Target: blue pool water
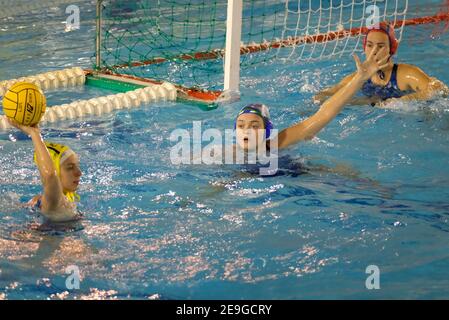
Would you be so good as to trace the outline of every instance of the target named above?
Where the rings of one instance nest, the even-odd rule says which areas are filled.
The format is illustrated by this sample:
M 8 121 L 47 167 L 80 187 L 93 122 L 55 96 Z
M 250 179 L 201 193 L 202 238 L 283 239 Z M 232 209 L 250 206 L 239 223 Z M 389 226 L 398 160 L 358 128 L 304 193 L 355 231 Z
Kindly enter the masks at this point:
M 21 204 L 40 192 L 39 176 L 32 160 L 32 145 L 28 138 L 16 131 L 0 134 L 0 299 L 69 299 L 92 298 L 224 299 L 397 298 L 449 298 L 449 100 L 442 97 L 429 102 L 399 104 L 390 109 L 347 107 L 317 138 L 288 150 L 289 161 L 281 162 L 281 169 L 289 169 L 293 163 L 303 163 L 308 173 L 286 170 L 275 178 L 247 174 L 235 166 L 175 166 L 170 163 L 170 133 L 177 128 L 191 128 L 193 121 L 201 120 L 204 128 L 231 128 L 236 111 L 243 104 L 256 101 L 268 104 L 277 128 L 284 128 L 312 114 L 318 108 L 310 101 L 313 94 L 355 69 L 349 56 L 336 60 L 299 64 L 266 63 L 242 72 L 242 101 L 206 112 L 192 105 L 180 103 L 159 103 L 130 111 L 122 111 L 98 118 L 47 125 L 43 129 L 44 138 L 68 144 L 80 154 L 83 173 L 81 188 L 83 221 L 63 228 L 45 226 L 36 214 L 22 208 Z M 87 13 L 79 31 L 64 33 L 64 11 L 59 8 L 18 17 L 0 19 L 0 81 L 70 66 L 91 67 L 94 28 L 90 6 L 82 4 Z M 430 39 L 428 26 L 407 29 L 396 61 L 416 64 L 430 74 L 449 84 L 448 61 L 449 33 Z M 108 93 L 99 89 L 81 87 L 48 94 L 49 106 Z M 381 290 L 367 290 L 365 268 L 377 264 L 381 273 Z M 68 290 L 65 285 L 67 266 L 78 266 L 82 279 L 79 290 Z

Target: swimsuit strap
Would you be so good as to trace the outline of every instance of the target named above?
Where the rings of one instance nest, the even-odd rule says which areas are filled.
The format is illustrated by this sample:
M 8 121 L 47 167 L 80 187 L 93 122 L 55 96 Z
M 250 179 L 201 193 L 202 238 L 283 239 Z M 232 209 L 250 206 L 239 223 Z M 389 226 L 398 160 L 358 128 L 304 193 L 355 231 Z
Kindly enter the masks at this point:
M 391 84 L 395 89 L 399 89 L 397 81 L 397 76 L 398 64 L 394 64 L 391 76 L 389 81 Z

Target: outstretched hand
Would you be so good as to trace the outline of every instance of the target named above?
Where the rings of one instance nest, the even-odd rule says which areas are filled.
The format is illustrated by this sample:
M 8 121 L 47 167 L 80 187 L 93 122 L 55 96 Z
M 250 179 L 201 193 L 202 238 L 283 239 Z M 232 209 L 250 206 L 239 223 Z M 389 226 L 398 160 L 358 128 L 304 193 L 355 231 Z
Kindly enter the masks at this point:
M 361 77 L 363 81 L 366 81 L 372 77 L 376 72 L 385 68 L 389 65 L 388 61 L 391 56 L 387 55 L 383 58 L 379 60 L 379 58 L 386 52 L 386 46 L 378 50 L 376 45 L 370 53 L 366 60 L 362 63 L 359 57 L 355 54 L 353 55 L 357 68 L 357 74 Z
M 12 119 L 8 118 L 7 119 L 7 120 L 11 126 L 12 126 L 20 130 L 26 134 L 28 135 L 32 135 L 34 133 L 40 133 L 40 130 L 37 124 L 32 126 L 27 126 L 19 124 L 19 123 Z

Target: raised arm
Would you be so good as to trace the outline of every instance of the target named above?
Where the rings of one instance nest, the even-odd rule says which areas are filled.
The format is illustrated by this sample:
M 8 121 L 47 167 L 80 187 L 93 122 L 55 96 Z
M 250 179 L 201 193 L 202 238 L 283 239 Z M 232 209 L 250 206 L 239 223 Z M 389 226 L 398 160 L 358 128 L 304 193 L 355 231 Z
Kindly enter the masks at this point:
M 357 66 L 357 71 L 353 78 L 343 87 L 339 90 L 321 106 L 319 110 L 311 117 L 293 126 L 281 131 L 278 136 L 278 148 L 284 148 L 298 142 L 312 138 L 333 119 L 360 89 L 365 81 L 366 81 L 379 70 L 387 66 L 388 56 L 377 62 L 377 58 L 382 56 L 385 48 L 378 50 L 372 50 L 370 55 L 364 63 L 361 62 L 357 55 L 353 55 Z
M 63 191 L 61 183 L 49 153 L 42 138 L 39 127 L 37 125 L 32 127 L 24 126 L 19 124 L 13 120 L 9 120 L 10 124 L 27 134 L 31 137 L 36 154 L 37 164 L 39 170 L 44 191 L 42 201 L 43 208 L 46 211 L 54 211 L 61 207 L 61 201 L 63 201 Z

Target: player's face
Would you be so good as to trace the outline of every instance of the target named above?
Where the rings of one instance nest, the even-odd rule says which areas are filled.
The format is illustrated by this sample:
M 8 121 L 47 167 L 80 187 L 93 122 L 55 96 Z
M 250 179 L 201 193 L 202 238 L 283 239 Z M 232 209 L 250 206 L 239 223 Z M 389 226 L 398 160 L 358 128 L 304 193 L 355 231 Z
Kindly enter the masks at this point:
M 237 119 L 236 126 L 236 137 L 237 143 L 240 147 L 246 151 L 254 151 L 258 149 L 256 148 L 265 142 L 263 138 L 265 134 L 264 122 L 261 117 L 255 114 L 248 113 L 240 115 Z
M 386 57 L 390 55 L 390 46 L 389 39 L 388 35 L 383 32 L 370 32 L 368 35 L 366 44 L 365 51 L 366 56 L 369 56 L 374 49 L 376 53 L 383 48 L 386 48 L 384 54 L 380 56 L 377 57 L 377 60 L 381 60 Z
M 60 177 L 62 186 L 64 191 L 69 192 L 75 192 L 78 188 L 80 182 L 80 178 L 82 175 L 79 165 L 79 160 L 77 155 L 71 155 L 61 166 L 61 172 Z

